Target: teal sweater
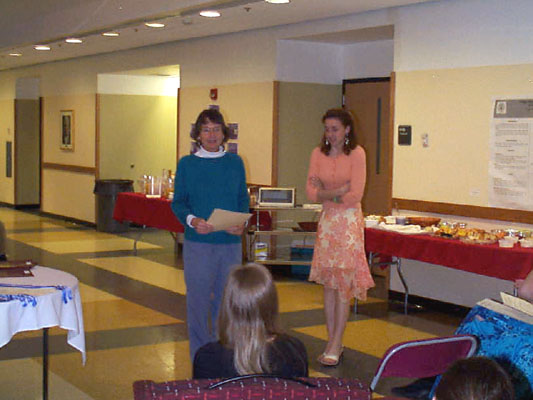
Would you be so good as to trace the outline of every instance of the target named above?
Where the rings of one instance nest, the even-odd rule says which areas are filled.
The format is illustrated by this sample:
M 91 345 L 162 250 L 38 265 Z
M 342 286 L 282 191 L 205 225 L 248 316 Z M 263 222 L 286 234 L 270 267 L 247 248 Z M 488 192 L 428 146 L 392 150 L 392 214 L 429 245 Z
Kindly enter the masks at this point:
M 171 207 L 173 211 L 185 228 L 185 239 L 193 241 L 216 244 L 233 243 L 240 243 L 240 236 L 228 234 L 224 230 L 207 234 L 199 234 L 185 223 L 189 213 L 207 220 L 215 207 L 231 211 L 244 212 L 249 212 L 249 203 L 244 166 L 242 160 L 238 155 L 231 153 L 226 153 L 220 158 L 203 158 L 191 155 L 181 158 L 177 167 L 174 196 Z

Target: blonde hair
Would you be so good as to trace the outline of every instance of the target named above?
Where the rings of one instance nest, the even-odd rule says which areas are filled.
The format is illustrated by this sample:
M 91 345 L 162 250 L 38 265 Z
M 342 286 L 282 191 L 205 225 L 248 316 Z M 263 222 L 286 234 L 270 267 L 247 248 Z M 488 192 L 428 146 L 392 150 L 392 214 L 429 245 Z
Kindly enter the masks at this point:
M 261 265 L 251 263 L 236 267 L 230 272 L 225 288 L 218 323 L 218 333 L 220 342 L 227 347 L 234 350 L 234 367 L 240 375 L 271 372 L 268 357 L 268 345 L 278 331 L 278 299 L 276 289 L 270 272 Z

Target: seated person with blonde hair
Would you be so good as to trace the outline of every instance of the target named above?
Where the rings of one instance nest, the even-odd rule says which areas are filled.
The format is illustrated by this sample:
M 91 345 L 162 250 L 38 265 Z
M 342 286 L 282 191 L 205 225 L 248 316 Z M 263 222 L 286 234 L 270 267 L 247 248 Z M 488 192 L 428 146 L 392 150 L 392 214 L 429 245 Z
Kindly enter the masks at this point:
M 505 370 L 495 361 L 486 357 L 472 357 L 459 360 L 452 364 L 444 374 L 436 389 L 434 400 L 514 400 L 514 391 L 513 386 L 509 377 Z
M 228 378 L 243 375 L 264 373 L 285 377 L 308 377 L 308 361 L 305 347 L 300 340 L 280 332 L 278 325 L 278 295 L 271 274 L 265 267 L 257 264 L 248 264 L 235 267 L 229 274 L 225 288 L 218 320 L 218 335 L 219 341 L 206 344 L 196 352 L 193 365 L 193 378 Z

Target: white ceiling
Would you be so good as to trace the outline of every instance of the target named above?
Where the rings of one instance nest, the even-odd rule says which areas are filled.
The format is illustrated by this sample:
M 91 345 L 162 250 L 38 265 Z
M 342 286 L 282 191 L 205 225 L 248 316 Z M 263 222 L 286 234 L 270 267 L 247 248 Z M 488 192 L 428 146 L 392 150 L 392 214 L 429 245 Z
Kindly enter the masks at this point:
M 0 0 L 0 70 L 8 69 L 77 57 L 128 49 L 161 43 L 301 22 L 429 1 L 434 0 L 293 0 L 288 4 L 269 4 L 262 0 L 49 0 Z M 393 26 L 344 31 L 291 39 L 345 44 L 360 41 L 391 39 L 393 35 Z M 204 18 L 197 14 L 202 9 L 218 9 L 222 15 L 218 18 Z M 165 23 L 165 28 L 157 29 L 145 27 L 143 22 L 155 20 Z M 63 42 L 66 37 L 78 37 L 83 39 L 83 44 L 71 44 Z M 51 51 L 37 51 L 32 48 L 36 44 L 47 44 L 51 46 Z M 100 33 L 114 29 L 120 33 L 120 37 L 104 37 Z M 23 54 L 17 57 L 9 56 L 14 52 Z

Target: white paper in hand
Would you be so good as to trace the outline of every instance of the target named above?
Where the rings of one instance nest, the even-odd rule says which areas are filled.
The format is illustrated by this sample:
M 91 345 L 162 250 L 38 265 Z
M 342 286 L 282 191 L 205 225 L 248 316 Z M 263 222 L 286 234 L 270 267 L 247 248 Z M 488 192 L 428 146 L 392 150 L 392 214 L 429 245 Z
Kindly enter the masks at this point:
M 248 213 L 235 212 L 221 209 L 215 208 L 212 213 L 207 222 L 212 225 L 215 231 L 225 230 L 231 227 L 235 226 L 239 226 L 243 224 L 250 218 L 252 214 Z

